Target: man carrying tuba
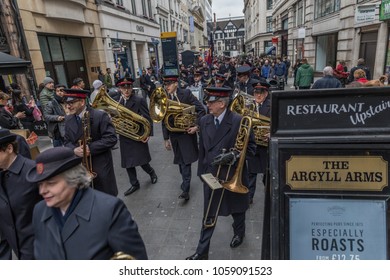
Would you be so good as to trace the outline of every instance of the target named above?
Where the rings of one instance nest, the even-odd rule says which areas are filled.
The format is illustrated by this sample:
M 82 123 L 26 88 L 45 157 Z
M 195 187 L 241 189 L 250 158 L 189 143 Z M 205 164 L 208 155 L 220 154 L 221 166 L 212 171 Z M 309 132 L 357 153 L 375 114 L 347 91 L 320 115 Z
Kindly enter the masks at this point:
M 241 127 L 241 116 L 235 113 L 230 111 L 228 107 L 231 88 L 219 87 L 205 88 L 207 107 L 210 113 L 203 117 L 200 121 L 198 176 L 208 173 L 212 173 L 216 177 L 224 181 L 230 180 L 233 174 L 241 168 L 242 180 L 243 185 L 247 185 L 248 181 L 248 176 L 245 164 L 238 166 L 238 160 L 229 168 L 225 165 L 211 165 L 215 158 L 220 155 L 223 150 L 228 151 L 236 146 L 236 140 Z M 249 198 L 248 193 L 238 193 L 226 190 L 219 189 L 215 190 L 213 196 L 211 188 L 205 183 L 204 186 L 204 214 L 203 221 L 210 219 L 215 219 L 217 215 L 224 216 L 232 215 L 234 235 L 230 244 L 231 249 L 237 247 L 243 242 L 245 234 L 245 215 L 246 211 L 249 207 Z M 215 226 L 207 226 L 203 223 L 197 248 L 195 253 L 187 258 L 189 260 L 203 260 L 208 259 L 208 253 L 211 239 Z M 249 135 L 242 135 L 249 137 L 246 150 L 239 153 L 240 155 L 247 156 L 255 155 L 255 145 L 253 133 L 249 133 Z M 221 199 L 220 210 L 218 206 Z
M 122 168 L 125 168 L 128 174 L 131 186 L 124 194 L 126 196 L 131 194 L 140 188 L 140 184 L 137 178 L 136 166 L 140 166 L 150 176 L 152 184 L 157 183 L 157 176 L 154 170 L 149 163 L 151 160 L 148 143 L 149 137 L 142 141 L 136 141 L 119 134 L 121 158 L 121 164 Z M 152 133 L 153 124 L 149 114 L 148 106 L 145 99 L 133 94 L 133 79 L 129 78 L 119 79 L 116 85 L 119 89 L 121 96 L 119 102 L 122 105 L 133 112 L 147 119 L 150 124 L 151 130 L 150 136 Z
M 256 184 L 257 174 L 262 173 L 263 175 L 263 182 L 265 183 L 266 175 L 267 177 L 266 171 L 268 160 L 268 147 L 257 143 L 255 156 L 248 158 L 249 185 L 250 204 L 252 204 L 256 188 Z M 261 78 L 256 84 L 252 84 L 254 91 L 253 90 L 254 98 L 254 109 L 257 113 L 261 115 L 269 118 L 271 113 L 271 102 L 269 98 L 268 99 L 270 85 L 265 79 Z M 265 136 L 263 140 L 266 144 L 268 141 L 267 135 L 263 135 Z
M 179 197 L 179 199 L 189 200 L 190 196 L 189 196 L 191 176 L 191 164 L 198 160 L 198 149 L 197 134 L 198 128 L 196 125 L 187 129 L 185 132 L 173 132 L 168 130 L 164 122 L 162 124 L 163 135 L 165 142 L 165 148 L 168 150 L 173 150 L 174 154 L 174 164 L 178 164 L 182 180 L 181 188 L 182 192 Z M 198 99 L 193 95 L 189 89 L 178 89 L 178 75 L 165 75 L 163 78 L 165 88 L 168 94 L 168 98 L 174 101 L 190 105 L 194 105 L 198 120 L 205 114 L 205 109 Z M 172 119 L 167 121 L 171 123 Z

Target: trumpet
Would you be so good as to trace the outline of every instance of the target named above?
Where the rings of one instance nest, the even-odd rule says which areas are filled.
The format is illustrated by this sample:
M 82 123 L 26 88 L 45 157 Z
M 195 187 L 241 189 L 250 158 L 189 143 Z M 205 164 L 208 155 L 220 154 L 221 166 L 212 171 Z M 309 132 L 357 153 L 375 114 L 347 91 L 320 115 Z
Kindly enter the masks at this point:
M 79 140 L 79 144 L 83 149 L 83 157 L 82 162 L 83 166 L 87 169 L 92 178 L 96 178 L 97 174 L 93 171 L 92 166 L 92 158 L 90 152 L 88 155 L 87 151 L 88 145 L 91 143 L 92 139 L 90 135 L 90 115 L 89 111 L 86 110 L 83 115 L 82 120 L 82 126 L 83 132 L 82 139 Z M 92 185 L 93 187 L 93 183 L 92 181 Z
M 150 105 L 149 109 L 151 118 L 155 122 L 160 122 L 164 120 L 167 129 L 172 132 L 183 132 L 187 131 L 187 129 L 196 125 L 197 117 L 195 110 L 195 106 L 182 103 L 178 101 L 169 100 L 166 91 L 161 87 L 155 89 L 150 97 Z M 173 125 L 169 122 L 173 118 Z

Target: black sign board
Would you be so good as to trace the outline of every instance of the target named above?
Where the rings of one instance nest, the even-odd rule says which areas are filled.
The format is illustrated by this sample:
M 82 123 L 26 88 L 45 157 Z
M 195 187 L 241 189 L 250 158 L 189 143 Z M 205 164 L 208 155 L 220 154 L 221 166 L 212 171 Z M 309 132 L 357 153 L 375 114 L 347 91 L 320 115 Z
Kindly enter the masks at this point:
M 390 138 L 390 106 L 386 105 L 390 97 L 390 91 L 386 88 L 360 88 L 356 89 L 298 91 L 290 92 L 273 92 L 272 99 L 271 136 L 269 144 L 269 155 L 270 185 L 266 190 L 266 203 L 263 240 L 263 259 L 343 260 L 377 260 L 390 258 L 389 234 L 390 224 L 390 190 L 389 186 Z
M 178 56 L 177 43 L 176 32 L 164 32 L 166 33 L 161 33 L 161 41 L 163 56 L 163 70 L 165 75 L 178 75 Z

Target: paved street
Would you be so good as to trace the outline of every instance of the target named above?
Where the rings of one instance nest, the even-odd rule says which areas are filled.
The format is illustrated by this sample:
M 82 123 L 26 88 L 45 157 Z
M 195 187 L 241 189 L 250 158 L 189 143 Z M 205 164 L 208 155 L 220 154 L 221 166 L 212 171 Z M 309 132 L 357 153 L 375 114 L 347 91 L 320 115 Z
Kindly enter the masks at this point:
M 191 190 L 190 194 L 191 198 L 186 204 L 177 198 L 181 192 L 180 187 L 181 179 L 177 165 L 173 165 L 173 152 L 165 150 L 161 130 L 161 124 L 154 124 L 154 136 L 150 141 L 150 146 L 152 158 L 151 164 L 158 176 L 158 181 L 154 186 L 150 182 L 150 177 L 141 168 L 137 168 L 141 189 L 129 196 L 124 197 L 123 193 L 129 186 L 129 181 L 126 171 L 120 167 L 120 154 L 119 149 L 113 151 L 116 177 L 119 188 L 119 198 L 124 200 L 137 223 L 146 246 L 149 258 L 154 260 L 158 259 L 167 260 L 184 259 L 195 252 L 200 233 L 203 204 L 203 193 L 201 181 L 196 175 L 197 164 L 193 164 Z M 246 226 L 246 236 L 243 243 L 240 247 L 233 249 L 229 246 L 233 233 L 231 225 L 232 217 L 219 217 L 217 225 L 211 243 L 209 259 L 260 259 L 261 253 L 262 220 L 263 210 L 263 186 L 258 185 L 258 190 L 255 195 L 254 202 L 247 213 Z M 40 137 L 39 147 L 41 151 L 52 145 L 47 137 Z

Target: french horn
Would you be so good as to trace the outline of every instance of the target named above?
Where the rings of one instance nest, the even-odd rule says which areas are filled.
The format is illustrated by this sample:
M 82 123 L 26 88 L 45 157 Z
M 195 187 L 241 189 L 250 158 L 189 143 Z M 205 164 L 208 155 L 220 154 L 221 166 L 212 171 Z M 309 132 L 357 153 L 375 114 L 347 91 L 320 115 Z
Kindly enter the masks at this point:
M 151 131 L 151 126 L 148 120 L 140 115 L 133 112 L 124 106 L 112 99 L 107 93 L 105 87 L 102 87 L 99 91 L 91 106 L 96 109 L 101 109 L 107 112 L 111 116 L 113 125 L 114 125 L 117 133 L 123 136 L 131 139 L 137 141 L 142 141 L 146 140 L 149 136 Z

